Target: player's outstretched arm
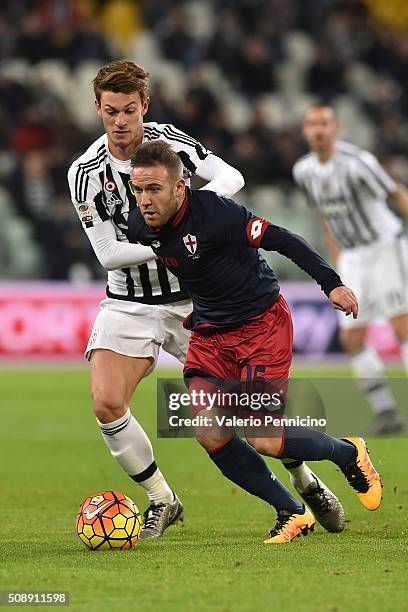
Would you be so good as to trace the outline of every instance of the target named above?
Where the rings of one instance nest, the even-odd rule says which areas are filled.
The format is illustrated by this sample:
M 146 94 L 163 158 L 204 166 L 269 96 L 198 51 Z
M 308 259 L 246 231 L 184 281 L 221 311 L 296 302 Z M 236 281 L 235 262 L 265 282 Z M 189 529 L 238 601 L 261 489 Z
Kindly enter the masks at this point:
M 70 189 L 72 202 L 97 258 L 102 266 L 108 271 L 142 264 L 157 258 L 149 247 L 118 241 L 115 227 L 103 204 L 103 195 L 100 184 L 94 176 L 85 174 L 76 162 L 70 168 L 68 174 L 68 181 Z
M 171 144 L 172 147 L 177 151 L 184 166 L 192 173 L 207 181 L 207 184 L 202 187 L 203 190 L 208 190 L 224 196 L 230 197 L 242 189 L 245 183 L 243 176 L 237 169 L 231 166 L 222 159 L 214 154 L 201 143 L 171 124 L 162 124 L 155 129 L 160 128 L 162 132 L 162 138 Z
M 95 253 L 100 263 L 107 271 L 139 265 L 158 258 L 150 247 L 139 244 L 134 244 L 118 241 L 114 226 L 109 220 L 85 230 Z
M 196 174 L 208 182 L 202 189 L 213 191 L 219 194 L 230 197 L 242 189 L 245 183 L 243 176 L 239 171 L 214 154 L 210 153 L 200 164 L 197 168 Z
M 303 238 L 283 228 L 268 223 L 263 234 L 259 245 L 267 250 L 275 250 L 289 258 L 318 282 L 329 299 L 330 302 L 334 308 L 343 311 L 347 316 L 351 314 L 355 320 L 358 315 L 358 305 L 356 296 L 351 289 L 343 285 L 339 276 L 311 245 Z M 269 222 L 262 220 L 263 224 Z
M 339 276 L 322 256 L 302 237 L 293 233 L 286 229 L 272 224 L 264 219 L 254 217 L 248 222 L 247 231 L 247 235 L 252 246 L 260 247 L 270 251 L 276 251 L 290 259 L 313 278 L 314 278 L 328 298 L 333 289 L 344 286 Z M 259 238 L 251 239 L 256 233 Z

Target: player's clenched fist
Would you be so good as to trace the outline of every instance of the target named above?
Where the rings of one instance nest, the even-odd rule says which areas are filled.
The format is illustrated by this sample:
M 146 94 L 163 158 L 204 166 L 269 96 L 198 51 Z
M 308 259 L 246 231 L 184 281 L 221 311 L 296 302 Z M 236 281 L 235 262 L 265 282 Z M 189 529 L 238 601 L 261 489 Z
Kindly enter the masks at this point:
M 353 313 L 353 318 L 356 319 L 358 315 L 358 304 L 357 299 L 353 291 L 349 288 L 345 286 L 339 286 L 332 290 L 329 295 L 329 300 L 334 308 L 343 311 L 347 316 Z

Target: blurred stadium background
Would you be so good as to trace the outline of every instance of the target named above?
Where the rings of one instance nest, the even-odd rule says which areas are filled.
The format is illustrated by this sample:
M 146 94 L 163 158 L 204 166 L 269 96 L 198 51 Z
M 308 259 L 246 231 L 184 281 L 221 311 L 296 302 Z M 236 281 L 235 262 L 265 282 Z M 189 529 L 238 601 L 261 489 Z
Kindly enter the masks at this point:
M 96 259 L 71 204 L 66 179 L 67 167 L 102 131 L 94 109 L 91 82 L 102 63 L 122 57 L 131 58 L 151 71 L 151 104 L 146 121 L 172 122 L 241 170 L 247 182 L 237 199 L 257 212 L 308 237 L 320 250 L 325 251 L 318 219 L 310 212 L 292 181 L 291 170 L 296 159 L 306 151 L 299 132 L 302 113 L 314 101 L 323 100 L 335 105 L 341 122 L 343 137 L 376 153 L 389 172 L 400 181 L 408 174 L 408 5 L 402 0 L 191 0 L 24 0 L 0 5 L 0 328 L 0 355 L 8 357 L 49 353 L 79 357 L 103 291 L 104 274 Z M 316 288 L 298 283 L 306 280 L 301 271 L 285 259 L 272 255 L 272 264 L 282 280 L 296 282 L 286 290 L 295 314 L 297 353 L 321 356 L 337 350 L 336 318 Z M 373 341 L 385 356 L 398 354 L 390 333 L 381 325 L 372 332 Z
M 102 131 L 93 106 L 91 82 L 101 64 L 120 57 L 131 58 L 151 71 L 151 106 L 146 120 L 174 123 L 243 171 L 247 185 L 237 198 L 259 213 L 308 237 L 319 248 L 324 250 L 319 224 L 292 183 L 291 165 L 306 150 L 299 133 L 302 113 L 313 100 L 326 100 L 337 108 L 344 137 L 375 152 L 391 174 L 399 180 L 407 179 L 408 126 L 408 2 L 404 0 L 11 0 L 0 4 L 0 405 L 3 409 L 1 444 L 3 528 L 0 532 L 0 589 L 70 591 L 72 611 L 96 612 L 118 610 L 228 612 L 278 609 L 290 612 L 326 612 L 406 610 L 406 439 L 371 439 L 370 448 L 384 480 L 384 506 L 367 518 L 339 472 L 326 462 L 318 465 L 318 474 L 339 495 L 347 513 L 347 525 L 344 534 L 327 534 L 319 527 L 314 535 L 282 549 L 265 551 L 260 534 L 271 525 L 270 508 L 222 479 L 193 440 L 157 440 L 155 401 L 157 376 L 179 376 L 180 370 L 159 370 L 142 382 L 133 401 L 137 416 L 155 445 L 155 457 L 186 506 L 186 529 L 172 529 L 160 541 L 140 544 L 134 554 L 92 555 L 78 542 L 73 523 L 79 503 L 91 492 L 113 488 L 126 492 L 144 510 L 145 494 L 120 470 L 102 444 L 89 405 L 89 381 L 82 353 L 105 288 L 104 276 L 71 204 L 66 177 L 68 166 Z M 309 380 L 319 376 L 328 396 L 327 407 L 341 422 L 342 431 L 364 431 L 370 417 L 369 407 L 338 360 L 337 317 L 316 285 L 289 262 L 272 254 L 272 264 L 283 281 L 295 320 L 295 352 L 309 361 L 294 374 Z M 398 351 L 389 329 L 380 323 L 370 330 L 370 340 L 384 356 L 397 357 Z M 406 405 L 406 377 L 390 381 L 403 409 Z M 271 459 L 271 468 L 287 484 L 284 468 Z M 335 370 L 327 355 L 337 354 Z

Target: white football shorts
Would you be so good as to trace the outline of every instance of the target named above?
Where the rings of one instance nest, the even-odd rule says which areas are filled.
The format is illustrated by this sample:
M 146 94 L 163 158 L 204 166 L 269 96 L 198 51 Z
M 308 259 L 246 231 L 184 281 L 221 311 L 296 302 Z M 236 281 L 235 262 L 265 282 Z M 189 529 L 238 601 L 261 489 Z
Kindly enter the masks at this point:
M 192 304 L 190 300 L 160 305 L 147 305 L 139 303 L 106 298 L 100 304 L 100 310 L 96 318 L 85 353 L 86 358 L 90 360 L 92 353 L 95 349 L 107 349 L 120 354 L 133 357 L 150 357 L 154 358 L 154 363 L 146 375 L 152 372 L 156 364 L 160 348 L 177 358 L 180 362 L 184 363 L 188 347 L 190 332 L 183 327 L 182 323 L 184 319 L 192 310 Z
M 342 249 L 337 266 L 338 272 L 344 284 L 350 287 L 356 295 L 359 303 L 359 314 L 355 321 L 351 315 L 346 317 L 343 313 L 339 313 L 340 328 L 347 329 L 364 326 L 378 319 L 388 320 L 394 317 L 408 312 L 408 238 L 404 235 L 394 236 L 392 241 L 384 241 L 351 249 Z

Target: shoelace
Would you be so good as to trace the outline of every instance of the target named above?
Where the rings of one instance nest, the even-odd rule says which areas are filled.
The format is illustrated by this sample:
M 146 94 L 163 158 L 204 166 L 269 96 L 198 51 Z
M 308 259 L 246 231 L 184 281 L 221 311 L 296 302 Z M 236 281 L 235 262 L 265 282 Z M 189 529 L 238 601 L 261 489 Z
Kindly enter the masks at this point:
M 277 521 L 274 528 L 270 531 L 270 537 L 275 537 L 273 536 L 279 535 L 284 526 L 286 525 L 293 515 L 294 514 L 280 513 L 278 516 Z
M 331 499 L 327 492 L 317 483 L 316 488 L 309 493 L 304 493 L 303 496 L 306 501 L 311 500 L 318 501 L 320 510 L 325 513 L 330 512 L 332 508 Z
M 343 467 L 342 470 L 347 479 L 349 483 L 357 492 L 362 493 L 366 493 L 369 488 L 369 484 L 367 479 L 362 470 L 361 466 L 358 461 L 355 462 L 353 461 Z
M 161 503 L 162 504 L 153 505 L 149 506 L 144 513 L 144 523 L 143 528 L 145 529 L 154 528 L 158 519 L 159 519 L 163 508 L 164 508 L 165 504 Z

